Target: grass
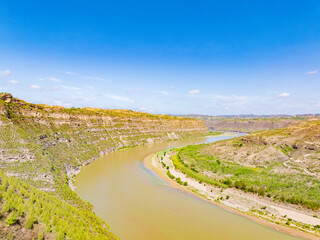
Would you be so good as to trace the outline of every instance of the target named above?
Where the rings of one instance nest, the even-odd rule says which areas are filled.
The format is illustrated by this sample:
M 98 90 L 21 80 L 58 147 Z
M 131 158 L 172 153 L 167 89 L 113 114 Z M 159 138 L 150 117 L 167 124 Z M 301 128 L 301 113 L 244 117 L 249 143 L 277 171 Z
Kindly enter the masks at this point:
M 210 131 L 208 135 L 212 135 L 215 136 L 223 134 L 223 132 L 218 132 Z
M 263 196 L 267 196 L 275 200 L 300 205 L 315 210 L 320 209 L 320 181 L 310 176 L 299 174 L 284 174 L 276 173 L 272 170 L 274 166 L 270 166 L 266 168 L 244 166 L 233 162 L 221 159 L 215 156 L 209 155 L 200 151 L 208 145 L 192 145 L 185 147 L 179 149 L 176 155 L 171 158 L 175 167 L 185 174 L 199 181 L 223 188 L 230 187 L 236 188 L 243 191 L 255 193 Z M 211 173 L 210 177 L 203 173 Z
M 204 182 L 218 187 L 227 188 L 227 185 L 209 177 L 196 172 L 190 168 L 186 166 L 183 163 L 180 158 L 179 153 L 177 154 L 172 156 L 171 159 L 176 169 L 180 170 L 180 171 L 188 176 L 197 180 L 200 182 Z

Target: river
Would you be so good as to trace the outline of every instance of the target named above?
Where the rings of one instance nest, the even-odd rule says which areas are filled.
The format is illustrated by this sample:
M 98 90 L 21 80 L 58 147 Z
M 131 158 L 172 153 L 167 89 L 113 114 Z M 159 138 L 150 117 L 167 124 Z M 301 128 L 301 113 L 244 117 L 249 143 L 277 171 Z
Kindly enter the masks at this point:
M 204 240 L 255 240 L 298 239 L 298 238 L 279 232 L 257 223 L 247 218 L 228 211 L 188 193 L 172 187 L 143 165 L 143 159 L 150 154 L 172 147 L 196 143 L 211 142 L 228 138 L 232 136 L 214 136 L 206 138 L 197 138 L 190 140 L 172 141 L 135 147 L 113 152 L 99 158 L 89 165 L 82 168 L 80 173 L 76 176 L 75 183 L 76 191 L 80 197 L 93 204 L 95 213 L 109 224 L 111 231 L 124 240 L 187 240 L 191 239 Z

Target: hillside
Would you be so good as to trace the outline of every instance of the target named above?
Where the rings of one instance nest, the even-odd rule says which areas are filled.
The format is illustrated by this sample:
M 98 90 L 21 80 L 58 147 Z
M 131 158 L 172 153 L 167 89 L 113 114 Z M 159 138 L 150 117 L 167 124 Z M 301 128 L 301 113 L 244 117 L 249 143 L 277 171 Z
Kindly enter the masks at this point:
M 185 117 L 202 120 L 207 127 L 212 130 L 217 131 L 224 131 L 247 132 L 249 133 L 258 131 L 276 129 L 288 127 L 306 121 L 313 119 L 319 118 L 319 114 L 315 115 L 298 115 L 294 116 L 282 115 L 267 115 L 257 116 L 253 115 L 225 116 L 214 116 L 192 115 L 186 115 Z
M 110 110 L 86 108 L 66 108 L 29 103 L 11 96 L 11 94 L 0 94 L 0 166 L 7 176 L 17 177 L 28 188 L 36 187 L 38 192 L 43 191 L 68 205 L 68 208 L 76 207 L 83 211 L 92 210 L 92 206 L 79 198 L 70 188 L 74 174 L 78 172 L 83 165 L 88 164 L 101 155 L 117 149 L 150 143 L 184 138 L 208 133 L 207 129 L 201 121 L 197 120 L 161 115 L 155 115 L 127 110 Z M 60 234 L 59 230 L 53 228 L 53 237 Z M 95 221 L 99 224 L 100 219 L 94 215 Z M 19 194 L 21 190 L 13 190 Z
M 320 222 L 318 218 L 320 210 L 320 121 L 307 121 L 296 125 L 281 129 L 267 130 L 232 139 L 209 144 L 195 145 L 179 148 L 168 153 L 170 158 L 165 158 L 160 154 L 159 160 L 162 165 L 167 167 L 169 177 L 174 179 L 180 175 L 176 171 L 183 173 L 176 182 L 182 184 L 187 180 L 186 186 L 192 182 L 188 177 L 199 182 L 193 185 L 197 187 L 190 190 L 199 191 L 202 196 L 206 195 L 209 199 L 215 198 L 224 205 L 238 209 L 251 215 L 256 215 L 274 223 L 288 225 L 318 235 L 320 234 Z

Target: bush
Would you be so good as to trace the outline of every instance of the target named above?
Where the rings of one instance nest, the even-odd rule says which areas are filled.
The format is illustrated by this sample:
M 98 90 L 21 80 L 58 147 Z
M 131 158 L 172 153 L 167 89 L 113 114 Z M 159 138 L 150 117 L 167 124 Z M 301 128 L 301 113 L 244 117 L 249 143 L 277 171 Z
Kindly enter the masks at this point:
M 235 187 L 240 190 L 246 190 L 246 186 L 245 182 L 241 181 L 236 181 L 235 183 Z
M 31 229 L 36 222 L 37 222 L 37 218 L 33 215 L 29 215 L 27 218 L 25 225 L 27 229 Z
M 7 217 L 5 221 L 7 225 L 11 226 L 12 225 L 16 224 L 18 221 L 18 220 L 17 216 L 15 212 L 11 212 L 9 216 Z
M 180 177 L 179 177 L 177 178 L 176 179 L 177 183 L 181 184 L 182 186 L 183 182 L 182 182 Z
M 169 170 L 168 169 L 167 174 L 171 179 L 175 179 L 175 177 L 171 174 Z
M 184 182 L 183 184 L 184 186 L 188 186 L 188 182 Z
M 44 237 L 44 233 L 43 232 L 39 232 L 37 240 L 44 240 L 45 238 Z
M 223 181 L 223 183 L 229 186 L 233 185 L 232 184 L 232 181 L 229 179 L 227 179 Z

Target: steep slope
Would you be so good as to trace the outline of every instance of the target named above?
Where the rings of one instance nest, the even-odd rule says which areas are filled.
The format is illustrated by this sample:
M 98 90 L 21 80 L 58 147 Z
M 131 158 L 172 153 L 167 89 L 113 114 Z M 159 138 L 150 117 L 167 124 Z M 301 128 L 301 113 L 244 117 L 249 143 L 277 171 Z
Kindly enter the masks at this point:
M 0 166 L 5 172 L 7 176 L 12 176 L 20 179 L 30 187 L 35 187 L 43 191 L 49 192 L 73 207 L 92 210 L 90 205 L 79 198 L 70 188 L 68 184 L 72 184 L 72 177 L 82 166 L 91 162 L 100 155 L 118 149 L 156 142 L 178 139 L 205 134 L 209 133 L 204 124 L 199 120 L 174 117 L 163 115 L 155 115 L 127 110 L 109 110 L 86 108 L 66 108 L 32 104 L 13 97 L 6 93 L 0 95 Z M 97 216 L 95 221 L 100 221 Z

